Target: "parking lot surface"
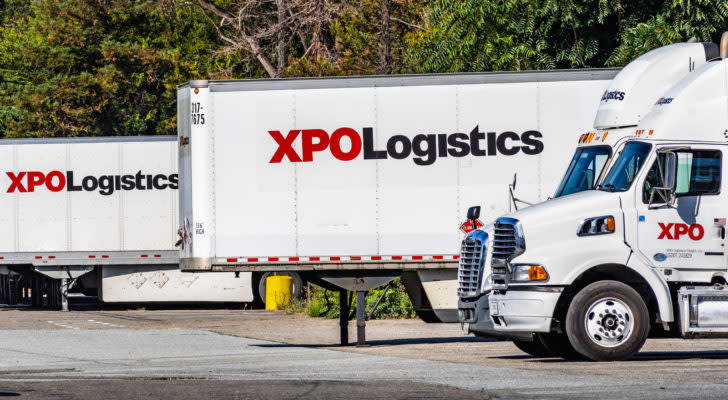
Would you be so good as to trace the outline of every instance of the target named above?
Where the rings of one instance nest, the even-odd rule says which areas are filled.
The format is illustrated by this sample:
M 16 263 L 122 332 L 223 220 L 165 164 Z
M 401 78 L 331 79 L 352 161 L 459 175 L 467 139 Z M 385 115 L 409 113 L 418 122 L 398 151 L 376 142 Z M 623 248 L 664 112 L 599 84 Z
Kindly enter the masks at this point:
M 536 358 L 525 355 L 509 342 L 492 341 L 463 335 L 458 324 L 426 324 L 417 320 L 370 321 L 367 326 L 368 347 L 338 346 L 338 322 L 274 312 L 233 309 L 151 310 L 140 309 L 88 310 L 65 313 L 6 307 L 0 310 L 0 397 L 37 398 L 94 398 L 102 388 L 107 398 L 151 397 L 160 398 L 198 398 L 205 393 L 224 398 L 668 398 L 728 398 L 728 340 L 651 340 L 633 360 L 613 363 L 569 362 L 553 358 Z

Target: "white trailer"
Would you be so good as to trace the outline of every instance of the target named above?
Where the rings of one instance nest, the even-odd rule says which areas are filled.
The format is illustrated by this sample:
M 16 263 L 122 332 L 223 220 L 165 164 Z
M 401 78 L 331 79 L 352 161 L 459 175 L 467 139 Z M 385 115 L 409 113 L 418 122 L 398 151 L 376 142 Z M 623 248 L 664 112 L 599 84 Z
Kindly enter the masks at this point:
M 33 304 L 40 305 L 44 299 L 53 306 L 76 281 L 78 290 L 96 294 L 103 302 L 247 302 L 253 300 L 250 275 L 229 273 L 211 274 L 184 273 L 179 270 L 174 231 L 177 225 L 178 185 L 176 136 L 158 137 L 125 137 L 54 139 L 18 139 L 0 140 L 0 248 L 0 268 L 2 299 L 9 303 L 15 302 L 20 292 L 31 297 Z
M 360 293 L 403 274 L 418 313 L 433 312 L 442 320 L 457 321 L 456 271 L 465 210 L 470 204 L 486 202 L 489 215 L 511 210 L 508 186 L 517 171 L 521 177 L 518 196 L 536 201 L 552 194 L 568 162 L 563 156 L 575 147 L 573 138 L 590 127 L 600 98 L 616 70 L 580 70 L 535 72 L 241 81 L 193 81 L 178 88 L 178 131 L 180 147 L 180 266 L 189 271 L 243 271 L 294 272 L 306 279 Z

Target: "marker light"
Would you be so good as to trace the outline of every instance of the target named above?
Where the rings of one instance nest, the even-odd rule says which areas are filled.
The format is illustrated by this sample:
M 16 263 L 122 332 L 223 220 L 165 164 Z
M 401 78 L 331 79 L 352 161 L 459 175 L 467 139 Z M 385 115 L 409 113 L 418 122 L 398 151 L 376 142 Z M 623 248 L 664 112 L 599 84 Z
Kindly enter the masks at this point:
M 539 281 L 543 281 L 548 280 L 548 274 L 543 266 L 536 264 L 531 265 L 525 264 L 520 265 L 512 265 L 512 281 L 517 282 Z

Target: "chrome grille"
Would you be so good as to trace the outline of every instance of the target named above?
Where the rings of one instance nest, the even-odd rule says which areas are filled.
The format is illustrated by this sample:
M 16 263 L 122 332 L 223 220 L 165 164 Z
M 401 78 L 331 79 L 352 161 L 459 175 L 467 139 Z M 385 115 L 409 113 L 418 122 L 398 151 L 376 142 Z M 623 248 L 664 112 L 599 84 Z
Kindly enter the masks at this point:
M 482 258 L 485 258 L 484 250 L 487 245 L 487 234 L 479 230 L 478 235 L 469 235 L 462 243 L 458 273 L 458 287 L 457 292 L 459 297 L 471 297 L 479 294 L 480 285 L 482 281 L 483 262 Z M 486 246 L 483 245 L 485 240 Z
M 517 245 L 516 244 L 515 229 L 514 225 L 503 223 L 495 223 L 495 232 L 493 242 L 493 258 L 502 259 L 507 259 L 516 252 Z
M 493 289 L 498 290 L 506 290 L 508 287 L 509 277 L 508 262 L 514 257 L 521 254 L 525 249 L 524 239 L 521 232 L 520 224 L 517 220 L 509 218 L 501 218 L 494 224 L 493 252 L 491 266 Z

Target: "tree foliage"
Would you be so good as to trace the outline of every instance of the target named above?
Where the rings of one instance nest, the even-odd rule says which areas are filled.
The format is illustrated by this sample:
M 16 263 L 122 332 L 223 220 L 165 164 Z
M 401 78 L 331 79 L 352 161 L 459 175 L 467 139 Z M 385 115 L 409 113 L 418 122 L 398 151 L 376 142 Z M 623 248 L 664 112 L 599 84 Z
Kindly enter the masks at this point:
M 191 78 L 204 77 L 225 69 L 232 58 L 227 56 L 217 57 L 209 44 L 219 40 L 202 18 L 191 10 L 153 1 L 36 0 L 29 3 L 25 12 L 16 13 L 12 24 L 5 24 L 0 32 L 2 95 L 0 99 L 0 123 L 6 136 L 18 137 L 39 136 L 76 136 L 173 134 L 176 125 L 175 85 Z
M 467 0 L 459 1 L 437 0 L 425 11 L 426 31 L 408 34 L 407 69 L 416 72 L 468 71 L 620 66 L 648 50 L 695 36 L 698 40 L 711 40 L 728 26 L 728 0 L 682 0 L 627 2 L 620 0 L 507 0 L 495 1 Z
M 0 4 L 0 137 L 128 135 L 173 134 L 176 126 L 175 86 L 191 79 L 211 79 L 349 75 L 360 74 L 482 71 L 622 66 L 647 51 L 663 45 L 694 38 L 715 41 L 728 26 L 728 0 L 647 0 L 635 3 L 620 0 L 142 0 L 4 0 Z

